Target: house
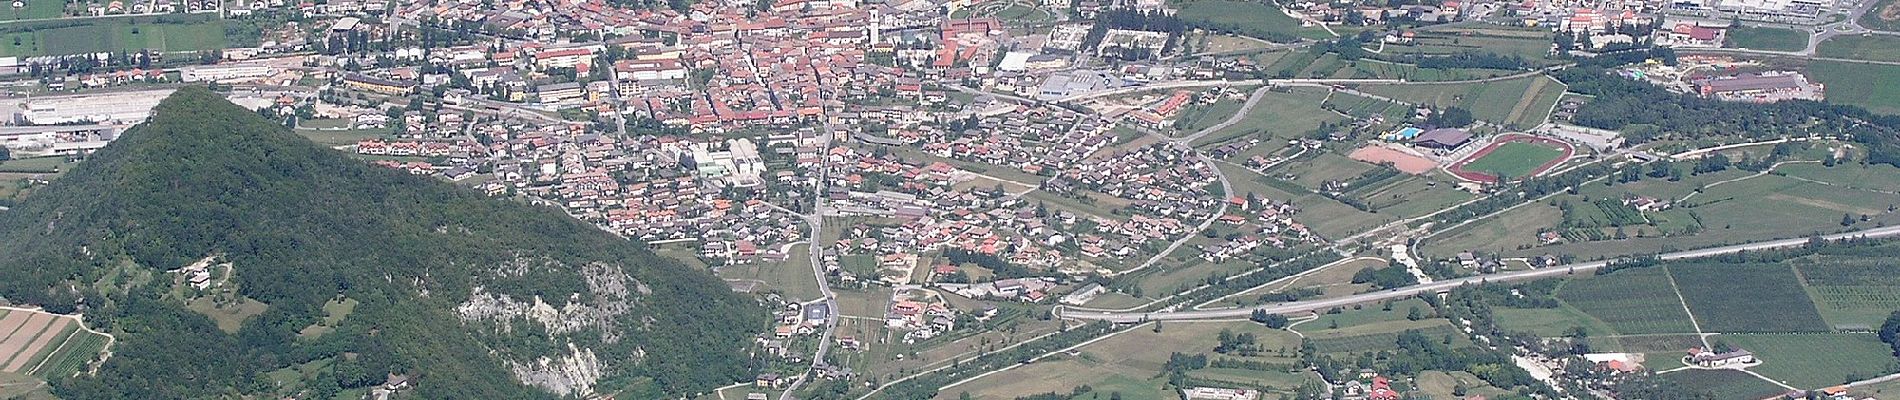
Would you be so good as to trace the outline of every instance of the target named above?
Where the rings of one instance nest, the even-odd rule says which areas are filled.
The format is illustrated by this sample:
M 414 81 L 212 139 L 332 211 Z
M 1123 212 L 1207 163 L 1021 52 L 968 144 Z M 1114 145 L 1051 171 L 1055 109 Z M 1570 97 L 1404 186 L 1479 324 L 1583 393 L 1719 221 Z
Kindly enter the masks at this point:
M 348 74 L 343 79 L 345 86 L 355 89 L 388 95 L 402 95 L 411 92 L 415 85 L 411 83 L 394 81 L 360 74 Z
M 774 389 L 783 388 L 790 382 L 790 379 L 775 373 L 765 373 L 756 376 L 754 384 L 757 387 Z
M 1193 387 L 1184 389 L 1182 391 L 1183 398 L 1189 400 L 1255 400 L 1259 398 L 1259 392 L 1254 390 L 1244 389 L 1217 388 L 1207 387 Z
M 1707 368 L 1713 368 L 1756 363 L 1756 359 L 1752 353 L 1743 349 L 1736 349 L 1731 351 L 1718 353 L 1705 349 L 1693 348 L 1688 351 L 1687 361 L 1691 364 Z

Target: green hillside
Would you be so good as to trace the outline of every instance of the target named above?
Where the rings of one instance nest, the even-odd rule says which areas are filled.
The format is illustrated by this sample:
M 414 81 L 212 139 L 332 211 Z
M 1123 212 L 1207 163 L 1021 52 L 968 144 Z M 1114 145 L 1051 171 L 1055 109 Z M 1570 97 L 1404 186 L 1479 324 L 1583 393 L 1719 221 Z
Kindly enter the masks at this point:
M 749 377 L 746 342 L 767 326 L 767 314 L 754 300 L 734 294 L 720 281 L 545 208 L 490 198 L 438 181 L 371 166 L 315 144 L 202 88 L 185 88 L 163 102 L 152 118 L 0 216 L 0 296 L 10 303 L 42 305 L 55 312 L 77 312 L 121 340 L 96 374 L 54 381 L 55 394 L 71 399 L 152 398 L 332 398 L 382 383 L 390 372 L 411 375 L 416 387 L 402 394 L 419 398 L 545 398 L 625 391 L 693 394 Z M 207 259 L 232 266 L 229 295 L 205 296 L 166 271 Z M 539 300 L 559 311 L 535 320 L 526 312 Z M 334 317 L 323 306 L 334 301 L 356 304 Z M 222 331 L 212 317 L 241 323 Z M 205 312 L 227 306 L 248 312 Z

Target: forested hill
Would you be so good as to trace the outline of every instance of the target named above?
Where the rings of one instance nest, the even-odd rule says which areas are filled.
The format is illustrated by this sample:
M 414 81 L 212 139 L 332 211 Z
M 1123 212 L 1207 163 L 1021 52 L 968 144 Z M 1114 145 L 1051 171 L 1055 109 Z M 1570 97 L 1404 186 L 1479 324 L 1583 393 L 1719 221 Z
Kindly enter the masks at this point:
M 59 312 L 78 311 L 120 339 L 96 375 L 54 380 L 55 393 L 68 399 L 254 397 L 303 393 L 303 398 L 321 398 L 382 383 L 390 373 L 411 375 L 416 386 L 401 397 L 481 399 L 544 398 L 622 392 L 638 399 L 702 391 L 748 377 L 745 347 L 751 335 L 767 327 L 768 314 L 755 300 L 732 293 L 721 281 L 548 209 L 490 198 L 439 181 L 375 167 L 317 145 L 202 88 L 186 88 L 160 103 L 151 118 L 0 217 L 0 294 L 9 303 L 40 305 Z M 200 261 L 236 270 L 228 281 L 208 291 L 192 289 L 175 270 Z M 221 329 L 209 315 L 238 320 Z M 214 294 L 235 285 L 236 294 Z

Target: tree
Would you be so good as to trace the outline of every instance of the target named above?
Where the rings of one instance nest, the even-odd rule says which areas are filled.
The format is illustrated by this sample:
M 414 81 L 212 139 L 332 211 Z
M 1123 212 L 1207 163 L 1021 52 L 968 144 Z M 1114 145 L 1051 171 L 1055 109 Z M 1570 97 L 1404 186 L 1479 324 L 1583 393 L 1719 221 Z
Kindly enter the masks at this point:
M 1851 214 L 1844 213 L 1840 223 L 1844 227 L 1853 225 L 1855 222 L 1855 220 Z
M 1406 318 L 1412 321 L 1417 321 L 1423 319 L 1423 314 L 1420 308 L 1416 306 L 1412 306 L 1408 311 Z

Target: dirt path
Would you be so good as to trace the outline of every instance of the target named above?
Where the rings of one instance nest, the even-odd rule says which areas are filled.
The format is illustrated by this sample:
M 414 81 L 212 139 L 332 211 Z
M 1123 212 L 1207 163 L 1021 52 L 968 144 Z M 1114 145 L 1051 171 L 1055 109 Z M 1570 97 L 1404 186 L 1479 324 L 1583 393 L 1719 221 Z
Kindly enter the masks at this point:
M 72 321 L 68 318 L 54 318 L 52 323 L 28 346 L 8 363 L 4 368 L 3 372 L 19 372 L 40 352 L 53 342 Z
M 1537 99 L 1540 92 L 1550 83 L 1550 79 L 1536 79 L 1515 105 L 1504 120 L 1498 122 L 1506 125 L 1511 124 L 1518 120 L 1530 107 Z
M 0 358 L 9 360 L 24 348 L 49 324 L 55 319 L 51 315 L 39 313 L 30 313 L 29 319 L 15 332 L 0 343 Z M 25 356 L 30 358 L 30 354 Z

